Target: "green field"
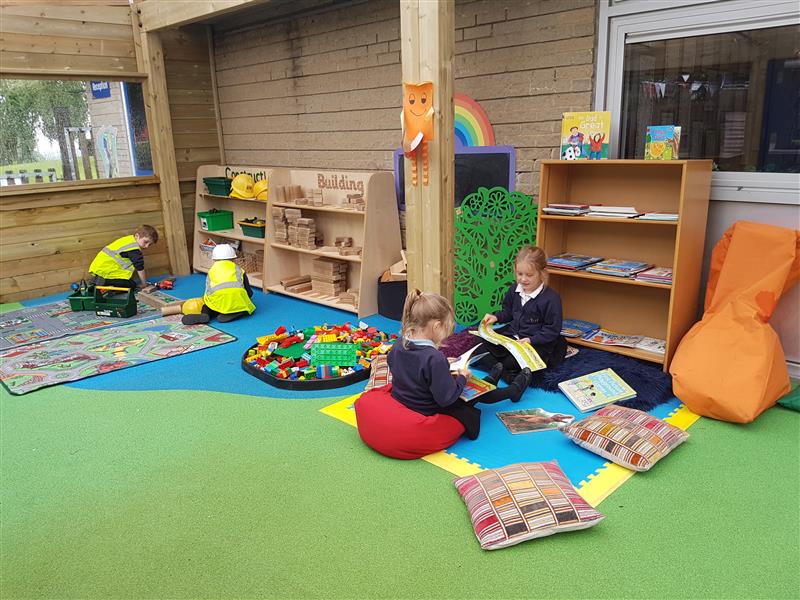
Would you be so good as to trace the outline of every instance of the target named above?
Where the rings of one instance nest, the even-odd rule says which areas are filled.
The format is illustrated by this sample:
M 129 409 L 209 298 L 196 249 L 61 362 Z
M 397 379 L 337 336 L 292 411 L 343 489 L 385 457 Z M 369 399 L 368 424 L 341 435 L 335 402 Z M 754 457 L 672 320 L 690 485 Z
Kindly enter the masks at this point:
M 63 170 L 61 161 L 57 159 L 53 160 L 44 160 L 35 162 L 23 163 L 8 165 L 0 165 L 0 175 L 4 179 L 7 171 L 12 171 L 16 176 L 21 169 L 27 170 L 29 178 L 29 183 L 34 183 L 34 169 L 41 169 L 43 177 L 47 180 L 48 169 L 55 168 L 56 172 L 56 176 L 58 180 L 63 180 Z M 98 173 L 95 158 L 90 156 L 90 163 L 92 167 L 92 177 L 97 179 Z M 79 159 L 78 169 L 81 179 L 86 179 L 83 164 Z

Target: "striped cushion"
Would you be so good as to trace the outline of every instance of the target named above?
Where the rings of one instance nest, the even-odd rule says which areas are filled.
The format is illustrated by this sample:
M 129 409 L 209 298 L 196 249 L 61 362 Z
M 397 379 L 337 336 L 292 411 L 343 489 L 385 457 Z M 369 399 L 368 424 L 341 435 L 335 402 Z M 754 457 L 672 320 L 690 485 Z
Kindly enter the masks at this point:
M 372 360 L 369 380 L 365 388 L 365 392 L 375 388 L 379 388 L 391 383 L 392 379 L 388 364 L 387 355 L 378 355 Z
M 519 463 L 496 469 L 485 470 L 477 474 L 455 480 L 455 486 L 467 506 L 475 533 L 483 549 L 491 550 L 510 546 L 527 540 L 546 536 L 561 532 L 588 528 L 598 523 L 604 516 L 587 503 L 577 492 L 555 461 L 535 463 Z
M 608 405 L 593 415 L 571 424 L 561 430 L 566 435 L 576 444 L 617 464 L 636 471 L 647 471 L 657 462 L 688 438 L 688 433 L 666 422 L 641 411 L 614 405 Z

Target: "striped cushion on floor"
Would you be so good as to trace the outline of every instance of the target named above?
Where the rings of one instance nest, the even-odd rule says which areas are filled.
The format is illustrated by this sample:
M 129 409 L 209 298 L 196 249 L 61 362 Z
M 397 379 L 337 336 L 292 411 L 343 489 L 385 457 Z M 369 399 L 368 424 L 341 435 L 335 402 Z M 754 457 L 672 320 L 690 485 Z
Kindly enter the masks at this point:
M 679 428 L 639 410 L 613 405 L 609 405 L 594 414 L 565 427 L 562 432 L 578 445 L 619 465 L 637 471 L 647 471 L 658 461 L 687 439 L 689 434 Z
M 491 550 L 506 547 L 528 540 L 562 532 L 588 528 L 600 522 L 604 517 L 581 497 L 555 461 L 535 463 L 517 463 L 497 469 L 490 469 L 471 476 L 456 479 L 454 483 L 469 511 L 475 533 L 483 549 Z

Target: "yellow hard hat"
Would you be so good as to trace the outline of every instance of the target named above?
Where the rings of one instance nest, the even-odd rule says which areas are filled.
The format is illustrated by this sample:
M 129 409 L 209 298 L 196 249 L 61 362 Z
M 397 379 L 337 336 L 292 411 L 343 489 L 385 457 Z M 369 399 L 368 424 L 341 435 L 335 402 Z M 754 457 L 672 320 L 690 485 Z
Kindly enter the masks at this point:
M 242 173 L 233 178 L 232 183 L 231 182 L 232 189 L 230 196 L 235 198 L 246 199 L 252 199 L 254 196 L 253 189 L 254 183 L 253 179 L 249 174 Z
M 203 298 L 194 298 L 185 301 L 182 305 L 181 309 L 183 314 L 198 314 L 201 312 L 204 305 Z
M 268 187 L 269 187 L 267 179 L 263 179 L 256 182 L 253 187 L 253 193 L 256 199 L 266 201 L 268 198 Z

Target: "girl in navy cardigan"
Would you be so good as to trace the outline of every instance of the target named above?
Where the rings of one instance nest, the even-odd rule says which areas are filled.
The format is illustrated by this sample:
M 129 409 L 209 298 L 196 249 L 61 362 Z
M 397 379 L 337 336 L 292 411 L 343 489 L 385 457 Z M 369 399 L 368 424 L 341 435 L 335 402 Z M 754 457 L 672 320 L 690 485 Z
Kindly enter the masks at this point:
M 408 294 L 404 306 L 402 324 L 402 338 L 394 344 L 387 357 L 392 379 L 392 397 L 405 406 L 423 415 L 448 414 L 463 423 L 468 438 L 476 439 L 480 429 L 480 410 L 473 405 L 477 402 L 493 403 L 508 399 L 517 402 L 530 383 L 531 371 L 525 368 L 510 385 L 492 390 L 471 401 L 464 401 L 460 397 L 467 380 L 472 374 L 467 368 L 451 374 L 449 360 L 437 349 L 442 341 L 452 333 L 455 321 L 453 307 L 441 295 L 414 290 Z
M 545 253 L 539 247 L 525 246 L 518 252 L 515 262 L 516 283 L 511 284 L 503 300 L 501 310 L 492 314 L 486 314 L 482 321 L 487 327 L 497 322 L 508 324 L 498 332 L 533 346 L 548 367 L 558 366 L 565 358 L 567 346 L 565 339 L 561 336 L 562 320 L 562 307 L 560 297 L 557 292 L 547 286 L 547 266 Z M 488 351 L 496 361 L 490 375 L 490 381 L 502 378 L 506 380 L 514 377 L 520 370 L 517 361 L 504 347 L 484 342 L 482 351 Z

